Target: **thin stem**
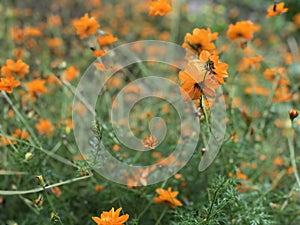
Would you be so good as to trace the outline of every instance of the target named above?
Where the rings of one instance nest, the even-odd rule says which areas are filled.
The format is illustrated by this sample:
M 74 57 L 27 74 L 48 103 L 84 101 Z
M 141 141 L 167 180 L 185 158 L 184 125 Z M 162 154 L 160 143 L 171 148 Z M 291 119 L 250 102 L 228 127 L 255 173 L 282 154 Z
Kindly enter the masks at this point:
M 295 157 L 295 151 L 293 141 L 294 143 L 294 136 L 295 136 L 293 128 L 291 128 L 292 130 L 291 129 L 291 133 L 292 134 L 288 135 L 287 140 L 288 138 L 288 144 L 290 152 L 291 163 L 293 168 L 294 175 L 298 184 L 298 185 L 300 189 L 300 180 L 297 169 Z
M 41 187 L 37 188 L 28 190 L 0 190 L 0 195 L 22 195 L 27 194 L 40 192 L 44 190 L 50 189 L 54 187 L 60 186 L 71 183 L 75 182 L 89 178 L 93 176 L 93 174 L 90 174 L 90 175 L 82 177 L 75 178 L 67 180 L 44 187 L 45 188 Z
M 31 136 L 34 140 L 35 143 L 39 145 L 40 145 L 39 141 L 36 135 L 35 136 L 35 132 L 32 130 L 27 121 L 22 115 L 20 112 L 15 106 L 9 97 L 6 93 L 7 92 L 2 91 L 2 94 L 5 99 L 9 104 L 12 108 L 14 112 L 15 112 L 17 116 L 25 126 L 26 128 L 29 132 Z
M 168 208 L 166 207 L 168 206 L 166 206 L 160 216 L 155 224 L 155 225 L 159 225 L 162 219 L 166 213 Z

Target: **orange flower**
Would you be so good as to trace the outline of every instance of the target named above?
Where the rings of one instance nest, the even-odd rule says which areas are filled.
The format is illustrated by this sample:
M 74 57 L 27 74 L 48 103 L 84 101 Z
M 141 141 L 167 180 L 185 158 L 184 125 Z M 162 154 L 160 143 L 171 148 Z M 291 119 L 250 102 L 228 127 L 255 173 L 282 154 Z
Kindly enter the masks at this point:
M 104 188 L 104 186 L 100 185 L 96 185 L 95 187 L 95 191 L 98 192 L 102 191 Z
M 256 56 L 254 57 L 249 58 L 247 57 L 243 58 L 243 60 L 241 60 L 239 64 L 238 71 L 240 71 L 240 72 L 248 70 L 252 66 L 256 66 L 256 68 L 259 68 L 259 64 L 256 64 L 263 61 L 263 57 L 261 56 Z
M 78 69 L 74 66 L 72 66 L 68 67 L 65 71 L 64 69 L 63 78 L 63 79 L 69 82 L 75 79 L 79 74 L 79 73 Z
M 199 57 L 201 61 L 205 63 L 205 68 L 208 73 L 214 75 L 219 84 L 224 84 L 224 82 L 223 78 L 227 78 L 228 76 L 227 70 L 228 64 L 221 62 L 219 62 L 219 56 L 215 55 L 211 55 L 208 51 L 203 50 L 200 55 Z
M 185 35 L 184 42 L 182 45 L 182 47 L 189 49 L 196 53 L 201 54 L 199 53 L 203 50 L 205 50 L 212 52 L 215 48 L 214 42 L 213 44 L 212 41 L 216 40 L 218 36 L 218 34 L 217 32 L 211 33 L 210 28 L 204 29 L 195 28 L 192 34 L 188 33 Z
M 101 49 L 97 50 L 95 50 L 93 51 L 93 55 L 96 57 L 100 57 L 104 55 L 105 53 L 106 55 L 106 51 Z
M 149 15 L 152 16 L 161 16 L 165 15 L 170 11 L 173 9 L 169 3 L 168 4 L 167 0 L 158 0 L 156 1 L 152 1 L 150 4 L 150 8 Z
M 38 131 L 39 135 L 43 135 L 45 134 L 48 138 L 52 136 L 54 130 L 54 126 L 52 124 L 50 120 L 41 118 L 40 120 L 39 118 L 39 123 L 35 125 L 35 126 Z
M 6 78 L 0 78 L 0 90 L 3 91 L 7 92 L 8 93 L 12 93 L 13 89 L 14 88 L 20 85 L 20 81 L 18 81 L 14 80 L 14 77 L 10 77 Z
M 80 39 L 82 39 L 86 37 L 88 37 L 92 34 L 95 34 L 100 26 L 97 22 L 94 17 L 89 17 L 87 13 L 85 13 L 85 15 L 79 19 L 74 19 L 72 23 L 76 30 L 77 35 L 79 35 Z
M 56 186 L 52 188 L 52 189 L 58 199 L 61 195 L 61 191 L 59 187 Z
M 164 204 L 168 204 L 173 208 L 177 207 L 178 206 L 182 206 L 182 203 L 175 197 L 177 196 L 179 192 L 177 191 L 172 191 L 172 188 L 170 187 L 166 190 L 165 190 L 161 188 L 157 188 L 156 191 L 159 195 L 158 197 L 154 197 L 154 201 L 155 203 Z
M 103 46 L 111 44 L 114 42 L 115 42 L 119 39 L 115 37 L 110 33 L 108 34 L 103 36 L 97 37 L 97 39 L 99 46 Z
M 267 18 L 273 17 L 286 12 L 288 11 L 288 8 L 284 8 L 284 2 L 279 2 L 281 3 L 275 2 L 273 3 L 275 4 L 269 7 L 267 12 L 266 17 Z
M 143 143 L 144 147 L 152 149 L 155 149 L 156 145 L 158 142 L 155 136 L 151 135 L 147 135 L 144 139 L 142 143 Z
M 98 225 L 122 225 L 128 220 L 129 216 L 128 214 L 127 214 L 120 216 L 119 215 L 122 208 L 118 208 L 115 212 L 113 207 L 109 212 L 106 211 L 102 212 L 100 217 L 92 217 L 92 218 L 97 224 Z
M 17 129 L 13 132 L 15 133 L 11 136 L 13 137 L 19 139 L 17 138 L 22 139 L 27 139 L 29 135 L 30 134 L 26 131 L 24 131 L 20 129 Z
M 295 16 L 293 18 L 293 20 L 296 26 L 299 27 L 300 27 L 300 13 L 299 13 L 295 14 Z
M 6 61 L 6 65 L 5 65 L 1 68 L 1 72 L 3 76 L 10 77 L 11 77 L 14 75 L 16 75 L 21 78 L 24 78 L 24 75 L 28 73 L 29 73 L 29 66 L 21 60 L 20 59 L 15 62 L 15 61 L 9 59 L 7 60 Z
M 20 42 L 24 39 L 25 35 L 25 34 L 24 30 L 18 27 L 12 27 L 11 30 L 11 35 L 13 40 L 19 42 Z
M 28 92 L 31 96 L 35 96 L 39 94 L 46 93 L 47 91 L 46 87 L 44 86 L 46 81 L 41 79 L 36 79 L 31 82 L 28 82 L 24 85 L 27 87 L 28 91 Z
M 260 30 L 260 26 L 252 23 L 252 22 L 248 20 L 249 21 L 240 21 L 235 24 L 236 25 L 230 24 L 227 33 L 227 37 L 232 40 L 235 40 L 239 38 L 243 38 L 248 41 L 252 41 L 251 40 L 253 37 L 253 33 L 256 31 Z
M 35 36 L 37 37 L 42 35 L 41 31 L 37 28 L 31 27 L 26 27 L 24 30 L 26 36 Z
M 59 47 L 63 45 L 63 40 L 60 38 L 50 38 L 46 40 L 47 47 L 48 46 L 51 48 L 55 48 Z
M 181 94 L 184 100 L 188 100 L 189 98 L 194 99 L 199 99 L 203 94 L 207 97 L 211 97 L 215 96 L 215 91 L 219 86 L 219 84 L 223 84 L 224 82 L 223 78 L 228 77 L 227 69 L 228 65 L 225 63 L 218 61 L 219 57 L 211 54 L 207 51 L 203 50 L 198 58 L 201 60 L 194 60 L 189 62 L 185 70 L 179 72 L 179 78 L 181 82 Z

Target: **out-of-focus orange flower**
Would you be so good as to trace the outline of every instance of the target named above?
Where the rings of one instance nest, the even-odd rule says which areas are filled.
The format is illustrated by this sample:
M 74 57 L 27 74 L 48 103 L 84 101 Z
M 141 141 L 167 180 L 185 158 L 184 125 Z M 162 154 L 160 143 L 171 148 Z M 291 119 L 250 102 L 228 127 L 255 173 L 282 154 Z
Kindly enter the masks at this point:
M 249 57 L 251 58 L 247 57 L 243 58 L 243 60 L 241 60 L 239 64 L 238 71 L 241 72 L 245 71 L 249 69 L 253 66 L 254 66 L 258 69 L 260 68 L 260 64 L 258 64 L 258 63 L 263 61 L 263 57 L 261 56 L 257 56 L 253 57 Z
M 89 17 L 87 12 L 85 15 L 79 19 L 74 19 L 72 23 L 76 30 L 77 35 L 79 35 L 80 39 L 82 39 L 86 37 L 88 37 L 92 34 L 95 34 L 100 26 L 97 22 L 94 17 Z
M 14 145 L 17 143 L 9 138 L 7 138 L 3 136 L 1 136 L 0 139 L 0 146 L 6 146 L 11 144 Z
M 14 88 L 20 85 L 20 81 L 18 81 L 14 80 L 14 77 L 10 77 L 6 78 L 7 77 L 3 78 L 0 78 L 0 90 L 3 91 L 7 92 L 8 93 L 12 93 L 13 89 Z
M 115 212 L 113 207 L 109 212 L 105 211 L 101 213 L 100 217 L 92 217 L 93 221 L 97 223 L 97 225 L 124 225 L 124 223 L 128 220 L 129 216 L 128 214 L 125 214 L 121 216 L 119 216 L 120 212 L 121 212 L 122 208 L 118 208 Z
M 27 86 L 28 92 L 31 96 L 35 96 L 41 94 L 43 94 L 47 92 L 47 90 L 45 86 L 45 82 L 47 81 L 40 79 L 36 79 L 30 82 L 28 82 L 25 84 L 26 88 Z
M 293 18 L 294 24 L 298 27 L 300 27 L 300 13 L 299 13 L 295 14 L 295 16 Z
M 54 48 L 61 47 L 63 44 L 63 40 L 60 38 L 49 38 L 51 39 L 47 39 L 46 42 L 47 46 L 51 47 L 49 48 Z
M 230 23 L 229 28 L 227 31 L 227 37 L 231 40 L 235 40 L 241 38 L 246 39 L 244 40 L 250 41 L 253 37 L 254 32 L 260 30 L 260 26 L 252 23 L 252 22 L 248 20 L 249 21 L 240 21 L 235 24 L 236 25 L 231 24 Z
M 267 68 L 264 72 L 264 77 L 270 81 L 270 82 L 274 82 L 276 76 L 279 76 L 279 85 L 282 84 L 288 84 L 289 82 L 287 80 L 287 76 L 285 68 L 281 67 L 277 67 L 275 68 Z
M 150 9 L 149 14 L 151 16 L 161 16 L 165 15 L 170 11 L 173 9 L 169 3 L 168 4 L 167 0 L 158 0 L 156 1 L 151 1 L 150 5 Z
M 182 206 L 182 203 L 175 197 L 177 196 L 179 192 L 177 191 L 172 191 L 172 188 L 170 187 L 166 190 L 165 190 L 161 188 L 157 188 L 156 191 L 159 195 L 158 197 L 154 197 L 154 202 L 156 203 L 163 204 L 167 204 L 171 206 L 172 208 L 176 208 L 178 206 Z
M 286 12 L 288 11 L 288 8 L 284 8 L 284 2 L 274 2 L 274 5 L 270 6 L 267 11 L 266 18 L 273 17 Z
M 99 46 L 102 46 L 100 47 L 107 45 L 112 44 L 112 43 L 117 41 L 119 39 L 115 37 L 110 33 L 102 36 L 97 37 L 97 39 Z
M 200 54 L 202 50 L 206 50 L 210 52 L 212 52 L 215 48 L 214 42 L 213 44 L 212 41 L 216 40 L 218 36 L 218 34 L 217 32 L 211 33 L 211 31 L 209 28 L 205 29 L 203 29 L 195 28 L 192 34 L 188 33 L 185 35 L 184 42 L 182 45 L 183 48 L 186 48 L 191 50 L 195 53 L 196 53 Z
M 35 126 L 38 131 L 39 135 L 46 135 L 46 137 L 50 138 L 53 134 L 54 129 L 55 129 L 50 120 L 41 118 L 40 117 L 39 121 L 40 122 L 35 125 Z
M 7 61 L 6 59 L 6 63 L 3 67 L 2 65 L 1 71 L 2 75 L 6 77 L 11 77 L 15 75 L 16 75 L 21 78 L 24 78 L 24 75 L 28 73 L 29 73 L 29 66 L 20 59 L 16 61 L 16 62 L 10 59 L 8 59 Z
M 25 37 L 25 33 L 24 30 L 18 27 L 12 27 L 11 30 L 11 35 L 13 40 L 17 42 L 21 42 L 24 38 Z
M 104 186 L 100 185 L 96 185 L 95 187 L 95 191 L 98 192 L 102 191 L 104 188 Z
M 37 37 L 42 36 L 42 32 L 37 28 L 33 27 L 26 27 L 24 30 L 26 36 Z
M 63 79 L 69 82 L 70 82 L 76 78 L 79 74 L 79 73 L 78 69 L 74 66 L 72 66 L 68 67 L 65 71 L 64 69 L 63 75 Z
M 142 143 L 143 143 L 144 147 L 152 149 L 155 149 L 156 145 L 158 142 L 155 136 L 151 135 L 147 135 L 144 139 Z
M 61 191 L 59 187 L 56 186 L 52 188 L 52 189 L 58 199 L 61 195 Z
M 16 129 L 13 134 L 12 137 L 19 139 L 28 139 L 29 135 L 30 134 L 26 131 L 24 131 L 20 129 Z
M 284 165 L 284 161 L 283 158 L 278 156 L 279 157 L 274 158 L 273 160 L 273 164 L 276 166 L 280 166 Z
M 101 49 L 97 49 L 99 50 L 95 50 L 94 49 L 93 54 L 95 57 L 100 57 L 104 55 L 105 53 L 106 55 L 106 51 Z
M 50 15 L 47 19 L 47 24 L 49 24 L 51 26 L 60 26 L 62 24 L 61 17 L 57 15 Z

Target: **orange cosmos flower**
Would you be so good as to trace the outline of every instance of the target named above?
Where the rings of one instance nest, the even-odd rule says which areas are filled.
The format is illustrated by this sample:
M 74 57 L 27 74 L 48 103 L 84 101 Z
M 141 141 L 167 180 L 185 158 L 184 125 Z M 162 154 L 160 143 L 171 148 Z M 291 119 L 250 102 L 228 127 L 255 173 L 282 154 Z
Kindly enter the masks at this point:
M 184 42 L 182 45 L 183 48 L 186 48 L 191 50 L 195 53 L 201 54 L 199 53 L 203 50 L 206 50 L 210 52 L 212 52 L 215 48 L 214 42 L 213 44 L 212 41 L 216 40 L 218 36 L 218 34 L 217 32 L 211 33 L 210 28 L 204 29 L 195 28 L 192 34 L 188 33 L 185 35 Z
M 65 71 L 64 69 L 63 78 L 63 79 L 69 82 L 70 82 L 76 78 L 79 74 L 79 73 L 78 69 L 74 66 L 72 66 L 68 67 Z
M 98 225 L 122 225 L 128 220 L 129 216 L 128 214 L 127 214 L 120 216 L 119 215 L 122 208 L 118 208 L 115 212 L 113 207 L 109 212 L 105 211 L 101 213 L 100 217 L 92 217 L 92 218 L 97 224 Z
M 6 78 L 0 78 L 0 90 L 3 91 L 7 92 L 8 93 L 12 93 L 13 89 L 14 88 L 20 85 L 20 81 L 18 81 L 14 80 L 14 77 L 10 77 Z
M 228 64 L 221 62 L 219 62 L 219 56 L 215 55 L 211 55 L 209 52 L 204 50 L 205 51 L 202 51 L 199 57 L 202 62 L 205 63 L 205 68 L 208 73 L 209 71 L 209 74 L 213 74 L 218 82 L 220 84 L 224 84 L 224 82 L 223 78 L 227 78 L 228 76 L 227 70 Z
M 97 39 L 99 46 L 103 46 L 111 44 L 114 42 L 115 42 L 119 39 L 113 36 L 113 35 L 109 33 L 109 34 L 103 36 L 97 37 Z
M 39 123 L 35 125 L 35 126 L 38 131 L 39 135 L 43 135 L 45 134 L 48 138 L 52 136 L 54 130 L 54 126 L 52 124 L 50 120 L 41 118 L 40 120 L 39 118 Z
M 46 40 L 47 47 L 48 45 L 50 48 L 54 48 L 61 47 L 63 44 L 63 40 L 60 38 L 50 38 Z
M 256 31 L 260 30 L 260 26 L 252 23 L 252 22 L 248 20 L 249 21 L 240 21 L 235 24 L 236 25 L 230 24 L 227 33 L 227 37 L 232 40 L 235 40 L 239 38 L 243 38 L 248 41 L 252 41 L 251 40 L 253 37 L 253 33 Z
M 20 59 L 16 61 L 16 62 L 10 59 L 8 59 L 7 61 L 6 59 L 6 64 L 1 68 L 1 72 L 3 76 L 7 77 L 11 77 L 14 75 L 16 75 L 21 78 L 24 78 L 24 75 L 28 73 L 29 73 L 29 66 Z
M 284 8 L 284 2 L 279 2 L 281 3 L 274 2 L 274 5 L 269 7 L 267 12 L 266 17 L 267 18 L 273 17 L 286 12 L 288 11 L 288 8 Z
M 152 149 L 155 149 L 156 145 L 158 142 L 155 136 L 151 135 L 147 135 L 144 139 L 142 143 L 143 143 L 144 147 Z
M 150 4 L 150 8 L 149 15 L 152 16 L 161 16 L 165 15 L 170 11 L 173 9 L 169 3 L 168 4 L 167 0 L 158 0 L 156 1 L 152 1 Z
M 89 17 L 87 13 L 85 13 L 85 15 L 79 19 L 74 19 L 72 23 L 73 23 L 73 25 L 76 30 L 77 35 L 79 35 L 80 39 L 82 39 L 86 37 L 88 37 L 92 34 L 95 34 L 100 26 L 97 22 L 94 17 Z
M 15 138 L 20 139 L 24 139 L 22 140 L 28 139 L 29 135 L 30 134 L 26 131 L 24 131 L 20 129 L 16 129 L 14 132 L 14 134 L 12 136 Z
M 47 90 L 45 86 L 44 86 L 46 81 L 41 79 L 36 79 L 31 82 L 27 82 L 25 85 L 27 88 L 30 95 L 35 96 L 39 94 L 43 94 L 47 92 Z
M 104 55 L 105 53 L 106 55 L 106 51 L 101 49 L 97 49 L 99 50 L 93 50 L 93 55 L 96 57 L 100 57 Z
M 244 60 L 241 60 L 238 67 L 238 71 L 243 72 L 241 71 L 245 71 L 249 69 L 253 66 L 258 69 L 260 68 L 260 64 L 258 64 L 258 63 L 263 61 L 263 57 L 261 56 L 257 56 L 253 57 L 250 57 L 252 58 L 246 57 L 242 59 Z
M 294 24 L 298 27 L 300 27 L 300 13 L 299 13 L 295 14 L 295 16 L 293 18 Z
M 170 187 L 166 190 L 165 190 L 161 188 L 157 188 L 156 191 L 159 195 L 158 197 L 154 197 L 154 202 L 156 203 L 163 204 L 167 204 L 174 208 L 178 206 L 182 206 L 182 203 L 175 197 L 177 196 L 179 192 L 177 191 L 172 191 L 172 188 Z
M 200 53 L 199 60 L 194 60 L 189 62 L 185 70 L 179 72 L 179 78 L 182 83 L 181 86 L 181 94 L 184 100 L 188 100 L 189 98 L 194 99 L 199 99 L 203 94 L 207 97 L 211 97 L 215 96 L 215 91 L 219 86 L 219 84 L 223 84 L 224 82 L 223 78 L 228 77 L 227 69 L 228 65 L 225 63 L 218 61 L 219 57 L 215 55 L 211 55 L 209 52 L 204 50 Z
M 42 33 L 38 28 L 32 27 L 26 27 L 24 30 L 26 36 L 30 36 L 34 37 L 32 36 L 38 37 L 42 35 Z

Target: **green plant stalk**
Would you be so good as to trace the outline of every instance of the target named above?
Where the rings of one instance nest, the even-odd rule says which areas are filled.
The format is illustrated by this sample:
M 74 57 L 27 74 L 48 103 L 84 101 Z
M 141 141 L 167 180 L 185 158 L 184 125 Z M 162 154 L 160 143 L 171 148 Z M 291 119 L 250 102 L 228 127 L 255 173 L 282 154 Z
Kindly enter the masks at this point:
M 206 221 L 208 222 L 211 216 L 212 211 L 213 207 L 214 204 L 217 198 L 218 193 L 226 182 L 226 181 L 225 179 L 219 187 L 218 187 L 214 193 L 213 199 L 210 206 L 208 213 L 206 217 Z
M 34 140 L 35 144 L 40 145 L 40 143 L 36 135 L 35 134 L 35 133 L 31 128 L 24 117 L 22 115 L 20 112 L 15 106 L 9 97 L 6 93 L 7 92 L 2 91 L 2 94 L 5 99 L 9 104 L 12 108 L 14 112 L 15 112 L 17 116 L 22 122 L 26 128 L 29 132 L 31 136 Z
M 159 225 L 161 221 L 166 213 L 168 208 L 167 207 L 166 205 L 163 211 L 155 224 L 155 225 Z
M 44 190 L 50 189 L 54 187 L 60 186 L 71 183 L 79 181 L 86 179 L 87 179 L 93 176 L 93 174 L 91 174 L 87 176 L 70 179 L 60 182 L 50 185 L 43 187 L 45 188 L 41 187 L 37 188 L 28 190 L 0 190 L 0 195 L 22 195 L 27 194 L 40 192 Z
M 293 132 L 287 137 L 288 143 L 289 148 L 290 152 L 291 163 L 293 168 L 294 175 L 298 184 L 298 185 L 300 189 L 300 179 L 298 174 L 296 162 L 295 157 L 295 151 L 293 142 L 295 134 L 294 130 L 293 129 L 292 127 L 291 130 L 292 128 L 291 132 Z

